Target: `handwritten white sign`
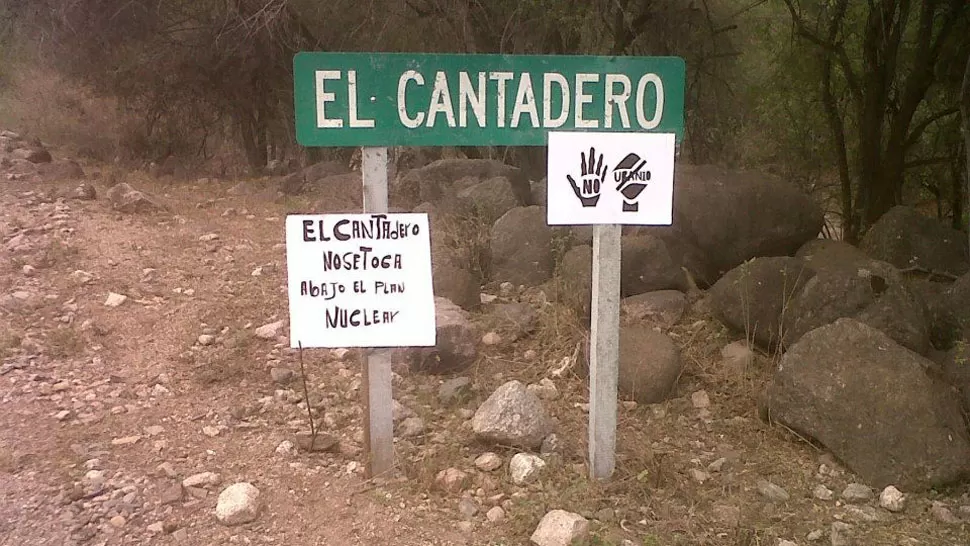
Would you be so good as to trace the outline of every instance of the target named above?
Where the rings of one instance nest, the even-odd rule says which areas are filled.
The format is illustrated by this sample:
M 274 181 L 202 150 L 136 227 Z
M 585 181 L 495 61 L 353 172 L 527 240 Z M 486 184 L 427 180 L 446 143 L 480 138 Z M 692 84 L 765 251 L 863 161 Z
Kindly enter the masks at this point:
M 668 133 L 550 132 L 548 137 L 547 224 L 552 225 L 623 224 L 628 225 L 670 225 L 672 221 L 673 199 L 673 180 L 675 153 L 675 134 Z
M 424 214 L 325 214 L 321 215 L 288 215 L 286 221 L 286 243 L 291 347 L 399 347 L 436 345 L 436 331 L 428 216 Z

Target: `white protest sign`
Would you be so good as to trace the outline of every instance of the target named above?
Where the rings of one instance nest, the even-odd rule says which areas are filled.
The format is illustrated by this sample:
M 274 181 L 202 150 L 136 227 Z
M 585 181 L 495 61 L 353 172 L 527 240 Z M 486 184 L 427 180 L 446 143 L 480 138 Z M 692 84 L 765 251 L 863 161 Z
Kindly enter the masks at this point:
M 436 345 L 436 331 L 428 216 L 424 214 L 324 214 L 320 215 L 288 215 L 286 221 L 286 243 L 291 347 L 399 347 Z
M 673 181 L 675 154 L 675 134 L 668 133 L 550 132 L 548 137 L 547 220 L 548 225 L 668 225 L 672 224 Z

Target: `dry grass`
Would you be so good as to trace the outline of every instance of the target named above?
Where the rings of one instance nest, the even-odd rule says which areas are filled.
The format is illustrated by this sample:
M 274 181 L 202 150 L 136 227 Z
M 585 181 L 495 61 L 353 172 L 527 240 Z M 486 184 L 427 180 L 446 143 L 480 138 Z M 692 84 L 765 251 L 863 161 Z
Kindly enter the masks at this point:
M 86 344 L 84 337 L 72 327 L 65 327 L 51 330 L 47 332 L 45 346 L 50 356 L 56 358 L 65 358 L 74 357 L 83 354 Z

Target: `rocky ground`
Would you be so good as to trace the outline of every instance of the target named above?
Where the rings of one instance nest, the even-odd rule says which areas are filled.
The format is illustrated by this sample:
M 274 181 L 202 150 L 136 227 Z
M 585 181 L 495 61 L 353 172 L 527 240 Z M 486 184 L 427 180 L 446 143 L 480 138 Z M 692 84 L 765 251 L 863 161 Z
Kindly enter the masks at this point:
M 707 297 L 694 297 L 659 328 L 674 340 L 684 365 L 673 393 L 660 404 L 619 403 L 618 472 L 607 484 L 591 484 L 586 478 L 586 387 L 577 346 L 577 320 L 543 294 L 506 284 L 485 287 L 487 306 L 469 317 L 486 327 L 497 303 L 521 303 L 535 311 L 526 328 L 485 328 L 477 363 L 455 375 L 430 375 L 395 366 L 396 469 L 391 477 L 369 481 L 363 478 L 359 355 L 353 351 L 307 350 L 304 354 L 309 400 L 305 400 L 298 353 L 287 346 L 283 218 L 287 213 L 310 210 L 312 198 L 280 198 L 257 191 L 239 191 L 238 181 L 199 180 L 185 183 L 85 164 L 88 189 L 77 189 L 76 176 L 12 177 L 0 181 L 0 410 L 0 544 L 526 544 L 547 513 L 595 544 L 870 545 L 970 545 L 970 496 L 966 488 L 922 493 L 869 488 L 822 449 L 758 418 L 756 399 L 777 361 L 755 351 L 711 317 Z M 538 403 L 556 437 L 526 450 L 483 440 L 476 413 L 499 387 Z M 154 203 L 113 208 L 102 196 L 122 176 Z M 323 433 L 334 440 L 312 451 L 301 434 L 308 432 L 307 401 Z M 354 203 L 357 187 L 347 185 L 341 195 L 321 196 L 336 209 Z M 547 532 L 534 539 L 541 546 L 567 543 Z

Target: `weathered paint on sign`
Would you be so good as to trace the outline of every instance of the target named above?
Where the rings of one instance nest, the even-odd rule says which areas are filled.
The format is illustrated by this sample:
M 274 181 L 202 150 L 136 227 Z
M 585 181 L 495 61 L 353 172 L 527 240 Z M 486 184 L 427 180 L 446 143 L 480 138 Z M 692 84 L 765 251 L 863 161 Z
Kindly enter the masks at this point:
M 468 55 L 446 54 L 300 52 L 294 58 L 294 92 L 297 138 L 303 146 L 458 146 L 497 145 L 546 146 L 548 131 L 653 132 L 674 133 L 678 141 L 683 137 L 684 115 L 685 63 L 678 57 L 625 57 L 533 55 Z

